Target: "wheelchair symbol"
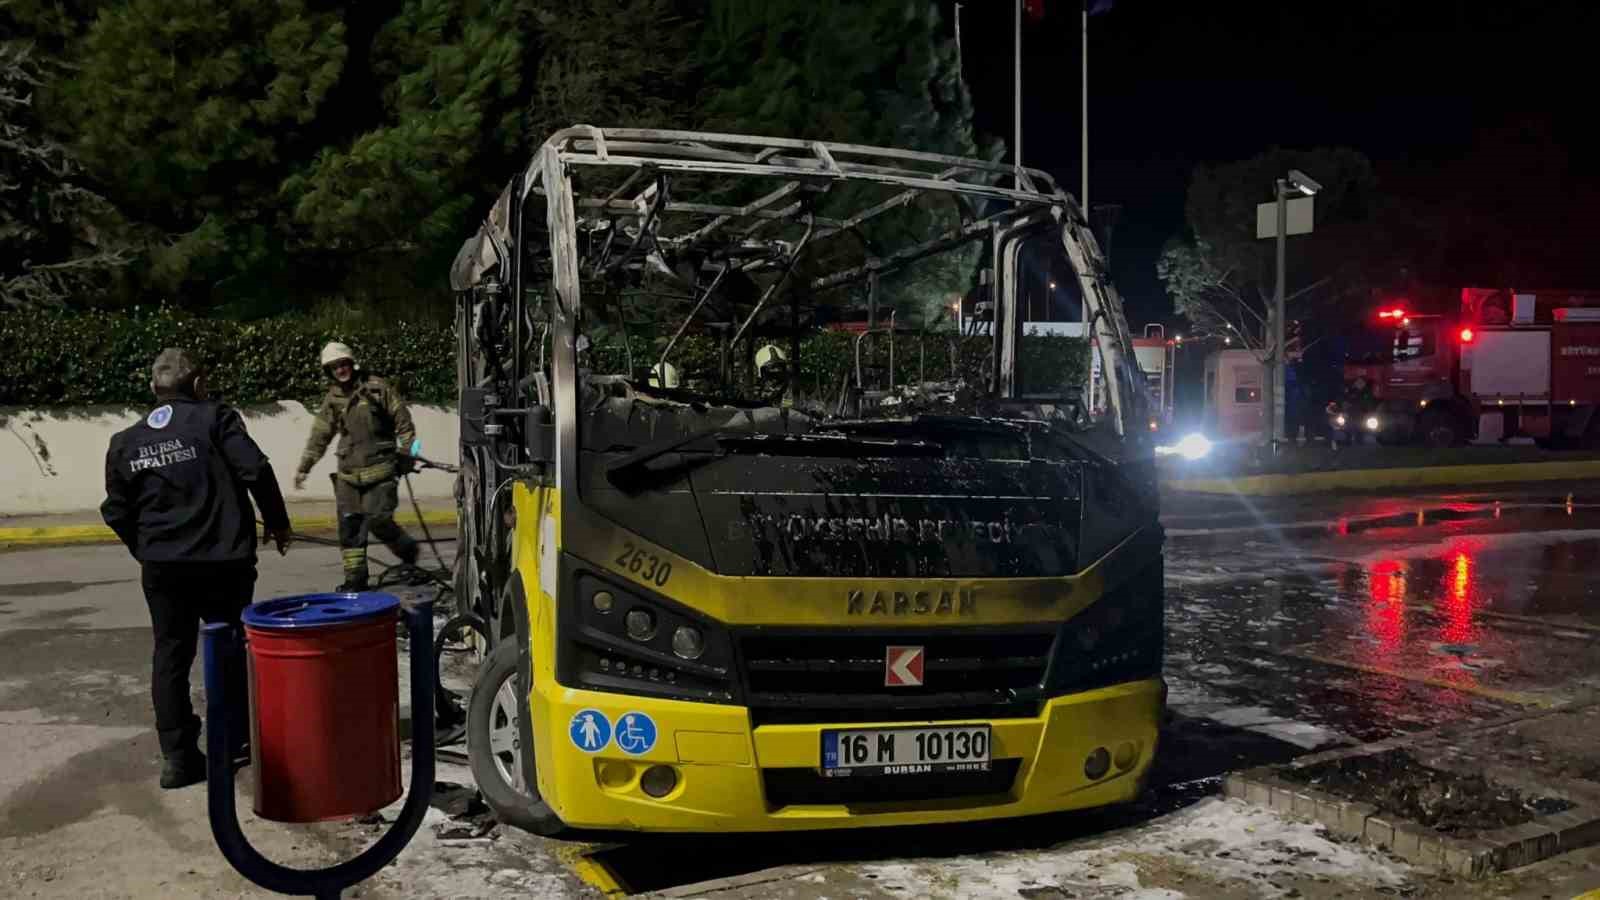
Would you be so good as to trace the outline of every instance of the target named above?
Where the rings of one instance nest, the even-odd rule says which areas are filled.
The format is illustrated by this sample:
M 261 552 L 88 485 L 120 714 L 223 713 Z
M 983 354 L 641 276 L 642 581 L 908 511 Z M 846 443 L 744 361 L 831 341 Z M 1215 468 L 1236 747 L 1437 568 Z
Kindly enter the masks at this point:
M 654 746 L 657 739 L 656 725 L 648 715 L 640 712 L 627 712 L 617 720 L 615 738 L 617 746 L 626 753 L 633 755 L 639 755 L 649 752 Z

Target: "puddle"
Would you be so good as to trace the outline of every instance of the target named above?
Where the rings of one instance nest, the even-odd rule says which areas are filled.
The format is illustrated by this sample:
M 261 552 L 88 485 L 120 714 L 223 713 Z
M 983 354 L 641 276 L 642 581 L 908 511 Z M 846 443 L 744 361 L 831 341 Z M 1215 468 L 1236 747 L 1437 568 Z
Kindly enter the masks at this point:
M 1287 779 L 1302 782 L 1343 799 L 1367 803 L 1445 834 L 1462 837 L 1528 822 L 1536 817 L 1573 808 L 1571 803 L 1557 798 L 1529 797 L 1514 788 L 1496 783 L 1478 775 L 1463 775 L 1426 766 L 1406 751 L 1395 750 L 1372 755 L 1339 759 L 1300 769 L 1284 769 L 1279 773 Z
M 87 588 L 112 584 L 133 583 L 136 579 L 110 579 L 108 580 L 82 581 L 50 580 L 9 583 L 0 583 L 0 596 L 9 597 L 35 597 L 52 596 L 76 592 Z

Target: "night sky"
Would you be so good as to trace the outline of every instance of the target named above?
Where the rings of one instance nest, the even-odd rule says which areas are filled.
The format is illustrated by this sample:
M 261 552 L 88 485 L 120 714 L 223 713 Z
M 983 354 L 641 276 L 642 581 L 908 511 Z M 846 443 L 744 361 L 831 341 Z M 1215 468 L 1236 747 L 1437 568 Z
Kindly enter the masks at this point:
M 1114 274 L 1134 324 L 1170 316 L 1170 305 L 1155 274 L 1155 260 L 1164 242 L 1182 231 L 1184 193 L 1194 165 L 1247 158 L 1272 147 L 1352 146 L 1372 158 L 1384 190 L 1403 193 L 1427 173 L 1462 157 L 1487 131 L 1534 121 L 1544 124 L 1569 154 L 1576 171 L 1565 176 L 1509 159 L 1494 195 L 1525 197 L 1534 212 L 1561 218 L 1566 196 L 1600 199 L 1599 180 L 1582 167 L 1600 164 L 1597 89 L 1600 84 L 1600 2 L 1476 2 L 1287 0 L 1271 4 L 1159 0 L 1117 0 L 1111 10 L 1090 19 L 1090 200 L 1123 205 L 1112 243 Z M 1075 195 L 1079 187 L 1079 21 L 1077 0 L 1045 0 L 1046 18 L 1024 23 L 1024 163 L 1051 171 Z M 1009 139 L 1012 127 L 1012 15 L 1007 0 L 963 0 L 961 17 L 964 74 L 974 95 L 979 133 Z M 1575 241 L 1565 280 L 1592 274 L 1590 286 L 1600 287 L 1600 261 L 1592 231 L 1554 238 Z

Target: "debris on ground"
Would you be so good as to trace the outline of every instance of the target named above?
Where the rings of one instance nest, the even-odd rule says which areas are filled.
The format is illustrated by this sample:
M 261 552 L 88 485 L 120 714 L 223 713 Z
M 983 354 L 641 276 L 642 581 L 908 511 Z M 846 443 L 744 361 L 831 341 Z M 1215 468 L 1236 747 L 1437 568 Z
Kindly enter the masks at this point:
M 435 832 L 440 840 L 469 840 L 486 838 L 490 837 L 497 824 L 492 818 L 473 820 L 469 819 L 459 820 L 453 820 L 435 825 Z
M 436 781 L 430 805 L 451 817 L 477 816 L 488 812 L 488 808 L 483 801 L 477 788 L 447 781 Z
M 430 805 L 449 818 L 445 821 L 436 823 L 433 829 L 440 840 L 468 840 L 489 837 L 498 824 L 477 788 L 447 781 L 436 781 Z
M 1558 798 L 1530 797 L 1514 788 L 1491 781 L 1480 775 L 1466 775 L 1429 767 L 1404 750 L 1392 750 L 1376 754 L 1337 759 L 1299 769 L 1287 768 L 1280 773 L 1286 778 L 1305 783 L 1340 798 L 1367 803 L 1440 832 L 1463 837 L 1531 821 L 1534 817 L 1571 808 L 1572 804 Z

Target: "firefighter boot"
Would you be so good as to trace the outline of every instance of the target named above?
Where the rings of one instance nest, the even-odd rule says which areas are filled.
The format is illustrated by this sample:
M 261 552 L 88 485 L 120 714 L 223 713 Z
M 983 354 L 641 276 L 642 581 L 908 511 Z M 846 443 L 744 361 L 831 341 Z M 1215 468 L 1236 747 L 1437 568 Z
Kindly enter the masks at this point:
M 164 789 L 177 789 L 205 781 L 207 777 L 207 761 L 205 755 L 194 746 L 190 746 L 165 757 L 159 784 Z
M 369 577 L 366 543 L 368 530 L 366 516 L 359 514 L 346 514 L 340 517 L 340 542 L 344 581 L 336 590 L 340 592 L 357 592 L 367 590 Z

